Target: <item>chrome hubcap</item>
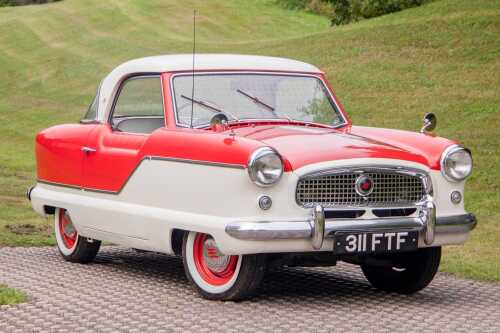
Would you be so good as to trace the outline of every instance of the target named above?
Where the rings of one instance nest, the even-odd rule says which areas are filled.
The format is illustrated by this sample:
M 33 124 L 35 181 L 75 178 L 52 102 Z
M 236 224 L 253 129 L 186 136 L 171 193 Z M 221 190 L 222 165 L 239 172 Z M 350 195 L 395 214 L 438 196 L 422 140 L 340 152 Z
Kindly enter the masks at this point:
M 211 238 L 207 238 L 204 243 L 203 254 L 204 260 L 207 266 L 212 272 L 216 273 L 220 273 L 224 272 L 227 267 L 230 260 L 231 256 L 221 254 L 215 243 L 215 241 Z
M 66 210 L 66 212 L 64 212 L 64 216 L 65 218 L 68 222 L 67 224 L 63 225 L 63 230 L 64 234 L 70 237 L 72 237 L 75 235 L 76 231 L 72 223 L 71 219 L 69 215 Z

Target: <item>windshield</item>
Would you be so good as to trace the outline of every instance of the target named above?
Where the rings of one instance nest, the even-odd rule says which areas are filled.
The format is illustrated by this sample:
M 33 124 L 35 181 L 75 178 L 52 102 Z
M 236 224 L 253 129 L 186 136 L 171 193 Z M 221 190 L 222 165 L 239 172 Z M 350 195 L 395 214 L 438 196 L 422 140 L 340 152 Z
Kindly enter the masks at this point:
M 198 127 L 207 126 L 214 115 L 221 112 L 225 114 L 230 121 L 254 119 L 280 119 L 319 123 L 332 126 L 343 124 L 343 119 L 340 113 L 335 107 L 326 88 L 321 80 L 312 76 L 269 74 L 199 74 L 195 75 L 194 95 L 192 95 L 192 74 L 174 76 L 173 87 L 177 125 Z M 191 111 L 193 107 L 193 113 L 191 121 Z

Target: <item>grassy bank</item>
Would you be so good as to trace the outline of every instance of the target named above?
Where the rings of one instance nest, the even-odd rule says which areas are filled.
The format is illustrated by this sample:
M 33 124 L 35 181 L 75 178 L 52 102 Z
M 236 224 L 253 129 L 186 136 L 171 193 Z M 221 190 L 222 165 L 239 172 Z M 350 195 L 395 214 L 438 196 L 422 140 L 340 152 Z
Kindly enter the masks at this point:
M 337 94 L 356 124 L 412 130 L 419 129 L 424 112 L 435 112 L 438 117 L 437 134 L 455 139 L 473 150 L 475 165 L 474 173 L 467 185 L 465 198 L 467 209 L 477 214 L 479 224 L 466 246 L 446 248 L 441 270 L 462 276 L 500 282 L 500 154 L 496 151 L 500 145 L 500 75 L 500 3 L 496 1 L 441 0 L 424 6 L 342 27 L 330 28 L 326 18 L 280 8 L 271 1 L 175 1 L 86 1 L 66 0 L 55 4 L 0 9 L 0 179 L 0 245 L 26 245 L 51 244 L 50 223 L 35 216 L 24 199 L 24 190 L 35 181 L 33 139 L 36 131 L 53 124 L 78 120 L 87 106 L 98 83 L 107 72 L 124 60 L 153 54 L 191 52 L 191 11 L 195 6 L 199 12 L 198 49 L 202 52 L 250 53 L 290 57 L 313 63 L 325 70 Z

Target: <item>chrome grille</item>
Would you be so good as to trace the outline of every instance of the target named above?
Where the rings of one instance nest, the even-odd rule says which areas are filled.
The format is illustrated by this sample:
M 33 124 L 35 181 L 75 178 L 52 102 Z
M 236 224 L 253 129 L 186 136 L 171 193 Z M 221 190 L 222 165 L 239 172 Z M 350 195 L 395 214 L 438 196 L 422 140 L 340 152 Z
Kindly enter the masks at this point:
M 304 207 L 312 207 L 318 203 L 325 207 L 348 206 L 376 207 L 411 206 L 422 200 L 426 193 L 423 179 L 419 175 L 384 171 L 374 171 L 366 172 L 358 171 L 356 172 L 347 172 L 327 174 L 323 174 L 316 176 L 309 176 L 299 180 L 296 190 L 296 199 L 298 204 Z M 373 189 L 372 193 L 366 196 L 362 196 L 357 193 L 355 189 L 355 183 L 360 174 L 368 176 L 373 180 Z

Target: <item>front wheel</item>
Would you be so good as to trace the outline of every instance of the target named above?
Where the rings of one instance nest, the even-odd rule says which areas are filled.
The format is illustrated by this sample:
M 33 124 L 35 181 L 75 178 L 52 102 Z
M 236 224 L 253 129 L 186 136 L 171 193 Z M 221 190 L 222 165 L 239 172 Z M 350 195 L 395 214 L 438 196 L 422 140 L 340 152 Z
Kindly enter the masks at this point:
M 78 263 L 88 263 L 94 260 L 100 247 L 100 241 L 88 239 L 79 235 L 73 224 L 70 216 L 67 210 L 62 208 L 57 208 L 55 212 L 54 226 L 57 245 L 60 253 L 65 260 Z
M 441 247 L 432 247 L 420 249 L 415 252 L 384 256 L 379 259 L 393 263 L 391 265 L 377 266 L 362 264 L 361 267 L 364 274 L 367 279 L 375 288 L 386 291 L 404 294 L 411 294 L 419 291 L 425 288 L 433 279 L 439 267 L 441 255 Z
M 230 300 L 234 301 L 249 298 L 256 292 L 264 275 L 265 265 L 265 256 L 261 254 L 249 255 L 225 255 L 220 252 L 216 245 L 215 241 L 210 235 L 194 232 L 190 232 L 185 234 L 183 241 L 183 261 L 186 274 L 191 283 L 193 283 L 202 296 L 208 299 L 215 300 Z

